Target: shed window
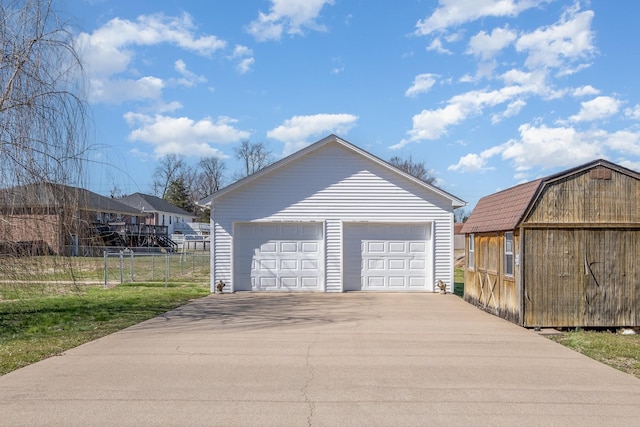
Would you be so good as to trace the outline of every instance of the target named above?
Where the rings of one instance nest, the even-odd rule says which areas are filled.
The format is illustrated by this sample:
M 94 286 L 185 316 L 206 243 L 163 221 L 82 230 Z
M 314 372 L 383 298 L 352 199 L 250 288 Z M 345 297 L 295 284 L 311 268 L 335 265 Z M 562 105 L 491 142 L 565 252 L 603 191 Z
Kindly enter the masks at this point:
M 506 232 L 505 235 L 505 275 L 513 276 L 514 267 L 513 244 L 513 232 Z
M 475 253 L 474 242 L 474 234 L 470 234 L 469 236 L 468 251 L 468 267 L 470 268 L 474 268 L 475 266 L 475 261 L 474 257 Z

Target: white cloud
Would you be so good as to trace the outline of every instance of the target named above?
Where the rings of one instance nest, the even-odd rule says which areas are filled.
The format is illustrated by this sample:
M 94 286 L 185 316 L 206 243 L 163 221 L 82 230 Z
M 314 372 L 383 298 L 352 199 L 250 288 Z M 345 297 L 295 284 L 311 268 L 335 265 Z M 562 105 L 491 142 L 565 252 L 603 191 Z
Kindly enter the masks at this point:
M 291 35 L 303 35 L 303 28 L 318 31 L 324 31 L 327 29 L 322 25 L 318 24 L 316 21 L 322 9 L 326 4 L 333 5 L 334 0 L 271 0 L 270 12 L 267 14 L 260 12 L 258 18 L 250 23 L 245 30 L 259 41 L 278 40 L 281 38 L 283 33 Z
M 543 125 L 538 127 L 526 124 L 519 127 L 520 139 L 511 141 L 504 145 L 504 149 L 501 154 L 503 159 L 512 161 L 518 171 L 522 171 L 537 167 L 547 168 L 564 167 L 590 161 L 604 156 L 603 149 L 599 143 L 586 135 L 580 133 L 571 127 L 562 127 L 550 128 Z
M 446 54 L 451 54 L 453 53 L 449 50 L 443 47 L 442 42 L 439 38 L 435 38 L 426 49 L 429 51 L 436 51 L 437 53 Z
M 635 107 L 625 109 L 625 116 L 632 119 L 636 120 L 640 120 L 640 104 L 636 104 Z
M 566 12 L 556 24 L 543 28 L 539 28 L 532 32 L 519 37 L 515 44 L 516 50 L 528 54 L 524 64 L 530 69 L 545 68 L 553 68 L 570 69 L 569 65 L 576 61 L 589 58 L 595 51 L 592 41 L 593 37 L 591 29 L 591 24 L 594 14 L 591 10 L 580 12 L 573 8 Z M 571 70 L 571 74 L 577 70 Z
M 199 83 L 206 83 L 207 79 L 203 76 L 199 76 L 192 72 L 188 70 L 184 61 L 182 60 L 178 60 L 174 63 L 174 67 L 176 71 L 184 77 L 177 80 L 178 84 L 183 85 L 181 86 L 191 87 Z
M 617 163 L 622 166 L 635 171 L 640 172 L 640 162 L 635 162 L 627 160 L 619 160 Z
M 135 57 L 134 47 L 170 44 L 206 57 L 225 47 L 226 42 L 211 35 L 195 36 L 196 28 L 188 14 L 184 14 L 179 17 L 170 17 L 160 14 L 139 16 L 135 22 L 118 18 L 113 19 L 90 34 L 83 32 L 76 37 L 79 52 L 90 82 L 90 100 L 94 102 L 118 102 L 131 99 L 158 97 L 161 92 L 149 91 L 149 80 L 162 81 L 157 77 L 153 76 L 137 79 L 124 77 L 116 78 L 114 76 L 130 71 L 131 65 Z M 116 88 L 116 93 L 106 93 L 106 89 Z M 118 90 L 126 86 L 127 90 Z M 153 88 L 159 88 L 156 83 Z
M 152 76 L 148 76 L 136 80 L 130 79 L 90 79 L 91 91 L 91 101 L 95 102 L 112 103 L 116 104 L 125 100 L 135 100 L 156 99 L 160 99 L 165 83 L 160 79 Z
M 436 82 L 437 75 L 428 73 L 427 73 L 417 75 L 414 79 L 413 85 L 405 91 L 405 96 L 410 97 L 414 97 L 421 93 L 427 93 Z
M 457 164 L 449 166 L 448 169 L 449 171 L 472 172 L 483 172 L 487 170 L 494 169 L 486 166 L 488 160 L 480 155 L 474 154 L 468 154 L 460 158 Z
M 470 38 L 468 52 L 479 57 L 483 60 L 487 60 L 492 58 L 501 50 L 508 46 L 516 40 L 517 33 L 505 27 L 506 28 L 494 28 L 490 35 L 483 31 Z
M 449 170 L 465 172 L 481 172 L 488 169 L 488 163 L 491 158 L 499 155 L 504 160 L 511 161 L 519 173 L 535 168 L 549 169 L 554 168 L 565 168 L 600 158 L 607 158 L 613 153 L 636 156 L 640 155 L 640 131 L 634 130 L 624 130 L 613 132 L 600 129 L 583 131 L 579 131 L 570 126 L 548 127 L 544 125 L 536 126 L 529 124 L 524 124 L 519 127 L 520 136 L 505 143 L 485 150 L 479 154 L 470 153 L 462 157 L 456 165 L 449 166 Z
M 436 140 L 446 133 L 447 129 L 464 121 L 468 116 L 482 113 L 484 109 L 496 106 L 526 95 L 539 92 L 541 88 L 536 84 L 530 85 L 516 85 L 506 86 L 500 89 L 491 91 L 471 91 L 452 97 L 444 107 L 433 110 L 424 110 L 412 118 L 413 126 L 408 133 L 409 137 L 390 148 L 394 149 L 401 148 L 409 143 L 424 140 Z M 517 109 L 523 107 L 520 101 L 510 106 L 511 112 L 515 114 Z
M 484 17 L 514 17 L 518 15 L 523 11 L 549 1 L 547 0 L 444 0 L 439 0 L 439 7 L 427 19 L 417 21 L 415 34 L 420 35 L 427 35 L 437 31 L 443 31 L 449 28 L 480 19 Z
M 612 150 L 626 154 L 631 154 L 636 156 L 640 156 L 640 132 L 636 131 L 622 130 L 611 133 L 601 130 L 592 132 L 592 137 L 597 140 L 603 145 Z
M 605 118 L 615 114 L 618 112 L 620 105 L 620 101 L 612 97 L 606 96 L 599 96 L 589 101 L 581 102 L 581 108 L 578 114 L 569 117 L 569 121 L 574 122 L 591 121 Z
M 196 121 L 187 117 L 174 117 L 163 115 L 153 116 L 130 112 L 125 114 L 124 118 L 131 127 L 137 127 L 129 133 L 129 140 L 133 142 L 142 142 L 152 145 L 157 156 L 162 156 L 168 154 L 180 154 L 188 156 L 222 156 L 221 152 L 210 144 L 222 144 L 240 141 L 249 137 L 249 132 L 240 130 L 235 127 L 237 120 L 227 117 L 219 117 L 216 121 L 209 118 Z
M 459 162 L 455 165 L 448 166 L 448 170 L 453 171 L 476 173 L 496 169 L 493 167 L 487 166 L 488 160 L 492 157 L 501 152 L 503 148 L 500 146 L 496 146 L 483 151 L 479 155 L 470 153 L 460 158 Z
M 253 57 L 253 51 L 247 47 L 240 45 L 236 45 L 233 52 L 230 56 L 229 59 L 237 61 L 236 70 L 242 74 L 248 73 L 255 62 L 255 60 Z
M 510 103 L 507 107 L 503 112 L 492 115 L 492 123 L 494 124 L 498 123 L 504 119 L 514 116 L 520 113 L 521 109 L 526 106 L 526 102 L 522 99 L 518 99 Z
M 574 89 L 572 94 L 574 97 L 578 97 L 596 95 L 600 94 L 600 91 L 590 85 L 586 85 L 581 87 Z
M 307 145 L 311 137 L 317 137 L 328 133 L 345 134 L 356 124 L 358 117 L 350 114 L 315 114 L 317 115 L 295 116 L 290 119 L 285 120 L 283 124 L 267 132 L 267 136 L 285 143 L 284 154 L 288 154 Z

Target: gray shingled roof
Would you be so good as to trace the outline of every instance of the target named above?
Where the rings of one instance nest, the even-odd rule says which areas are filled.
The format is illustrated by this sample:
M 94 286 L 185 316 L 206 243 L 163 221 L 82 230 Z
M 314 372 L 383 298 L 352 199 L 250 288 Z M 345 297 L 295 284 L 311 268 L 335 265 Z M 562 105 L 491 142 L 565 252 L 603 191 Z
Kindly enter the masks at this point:
M 136 209 L 140 212 L 144 209 L 145 212 L 163 212 L 190 217 L 194 217 L 194 215 L 158 197 L 141 193 L 135 193 L 118 199 L 120 202 Z
M 79 210 L 121 213 L 132 215 L 140 214 L 139 212 L 129 206 L 119 202 L 115 199 L 103 196 L 85 189 L 53 183 L 43 182 L 40 183 L 18 186 L 0 190 L 0 206 L 25 207 L 45 207 L 68 206 L 77 206 Z

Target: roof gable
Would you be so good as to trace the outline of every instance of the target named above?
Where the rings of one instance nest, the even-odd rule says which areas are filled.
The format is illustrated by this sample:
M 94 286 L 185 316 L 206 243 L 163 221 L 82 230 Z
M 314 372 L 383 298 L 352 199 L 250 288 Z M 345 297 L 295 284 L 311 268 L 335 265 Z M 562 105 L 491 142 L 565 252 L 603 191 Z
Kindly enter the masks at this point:
M 391 171 L 396 174 L 421 186 L 451 201 L 453 208 L 463 207 L 466 203 L 462 200 L 439 188 L 416 178 L 385 161 L 332 134 L 274 163 L 266 168 L 259 171 L 236 182 L 199 201 L 199 204 L 205 206 L 210 205 L 214 200 L 253 182 L 305 156 L 309 155 L 323 147 L 329 144 L 335 143 Z
M 472 233 L 513 230 L 526 218 L 546 186 L 550 185 L 557 181 L 579 173 L 598 168 L 604 168 L 616 171 L 640 180 L 640 174 L 631 170 L 604 160 L 599 159 L 537 180 L 515 186 L 505 190 L 481 198 L 463 227 L 463 233 L 467 234 Z

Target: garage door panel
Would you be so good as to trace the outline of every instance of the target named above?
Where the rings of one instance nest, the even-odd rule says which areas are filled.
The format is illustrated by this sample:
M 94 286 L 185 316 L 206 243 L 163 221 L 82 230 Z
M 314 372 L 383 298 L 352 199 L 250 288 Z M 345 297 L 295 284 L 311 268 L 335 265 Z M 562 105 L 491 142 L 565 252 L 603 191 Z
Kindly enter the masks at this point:
M 309 224 L 287 223 L 265 224 L 237 224 L 234 233 L 234 282 L 237 290 L 322 290 L 323 279 L 321 246 L 322 236 L 322 223 Z
M 424 253 L 426 250 L 426 243 L 424 242 L 409 242 L 409 248 L 408 252 L 411 253 Z
M 424 288 L 426 284 L 425 278 L 423 277 L 409 277 L 409 286 L 412 288 Z
M 426 267 L 426 260 L 424 259 L 410 259 L 409 262 L 409 267 L 410 269 L 415 271 L 419 270 L 420 271 L 424 271 Z
M 388 286 L 391 288 L 404 288 L 406 285 L 406 278 L 403 276 L 398 277 L 390 276 L 388 279 Z
M 407 242 L 396 242 L 390 241 L 392 242 L 387 242 L 388 247 L 387 252 L 390 253 L 406 253 L 407 251 L 407 246 L 408 246 Z
M 304 241 L 300 243 L 301 247 L 301 252 L 306 253 L 311 253 L 315 254 L 319 253 L 319 246 L 317 242 L 308 242 Z
M 388 269 L 391 270 L 398 270 L 402 271 L 406 270 L 406 260 L 402 259 L 389 259 L 388 264 Z
M 319 268 L 319 260 L 317 259 L 302 259 L 300 263 L 300 269 L 302 270 L 306 270 L 317 271 Z
M 431 264 L 428 260 L 430 236 L 430 226 L 426 224 L 344 224 L 344 290 L 428 290 L 426 277 Z

